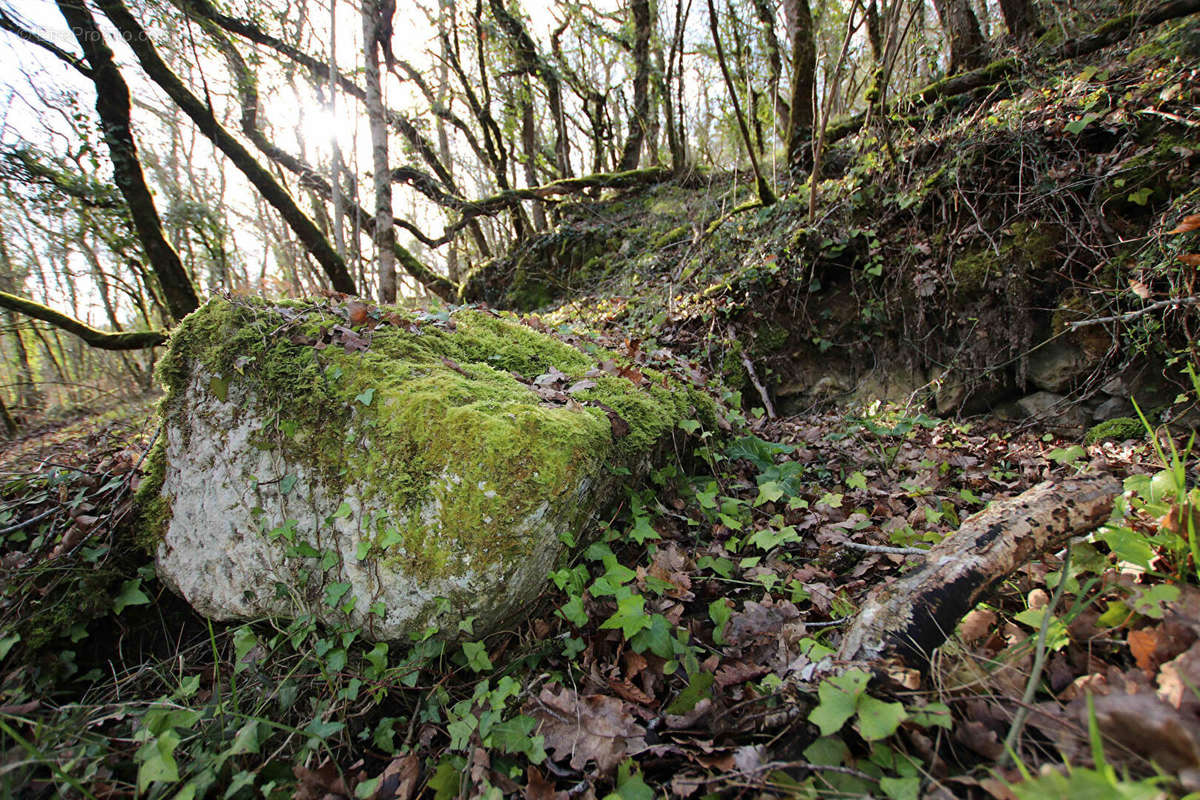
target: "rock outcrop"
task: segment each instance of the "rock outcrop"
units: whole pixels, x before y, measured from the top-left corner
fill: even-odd
[[[214,300],[180,324],[161,369],[168,392],[163,404],[164,431],[151,458],[150,479],[142,490],[144,534],[155,551],[159,576],[203,614],[220,619],[312,615],[327,623],[349,622],[377,640],[425,635],[435,629],[452,637],[462,628],[476,636],[510,622],[543,591],[548,571],[588,532],[598,511],[611,504],[624,476],[644,470],[681,419],[712,413],[712,403],[701,392],[648,370],[620,369],[607,351],[587,352],[517,321],[474,309],[436,316],[347,304]]]

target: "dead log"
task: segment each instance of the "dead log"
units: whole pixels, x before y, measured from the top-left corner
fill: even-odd
[[[925,667],[933,651],[944,642],[961,618],[984,598],[992,588],[1038,554],[1061,547],[1072,535],[1088,532],[1108,518],[1114,497],[1122,491],[1121,481],[1109,475],[1090,475],[1071,479],[1043,482],[1014,498],[998,501],[964,520],[959,530],[929,550],[924,564],[895,581],[873,589],[845,635],[837,657],[847,661],[872,661],[897,655],[911,666]]]

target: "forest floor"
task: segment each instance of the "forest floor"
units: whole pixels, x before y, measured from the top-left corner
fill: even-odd
[[[825,412],[775,419],[731,412],[732,434],[696,432],[708,442],[693,457],[658,469],[648,487],[634,487],[600,539],[559,573],[537,612],[515,629],[477,642],[386,647],[311,625],[207,623],[157,582],[146,558],[115,539],[153,429],[145,404],[29,437],[4,465],[4,674],[0,697],[0,729],[7,743],[0,778],[11,796],[383,798],[481,796],[650,798],[724,796],[1049,797],[1087,791],[1098,797],[1165,797],[1199,789],[1200,589],[1179,500],[1199,495],[1191,470],[1169,471],[1146,436],[1091,444],[1009,429],[983,418],[961,423],[894,409],[857,417]],[[923,675],[883,689],[861,670],[824,673],[841,631],[867,590],[917,562],[912,555],[857,549],[855,545],[921,548],[941,540],[987,503],[1092,468],[1123,478],[1129,491],[1107,526],[1073,545],[1065,581],[1061,579],[1066,550],[1039,554],[969,613]],[[1106,696],[1121,702],[1094,708]]]

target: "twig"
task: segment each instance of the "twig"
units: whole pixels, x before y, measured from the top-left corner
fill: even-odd
[[[765,388],[758,378],[753,364],[748,355],[743,352],[741,355],[741,360],[746,369],[752,383],[757,390],[763,402],[768,418],[773,419],[778,418],[774,407]]]
[[[1161,308],[1188,305],[1200,304],[1200,294],[1187,297],[1163,300],[1157,301],[1143,308],[1121,314],[1083,320],[1070,323],[1069,327],[1072,331],[1082,327],[1111,322],[1123,322],[1131,320]]]
[[[0,536],[4,536],[10,533],[17,531],[34,524],[56,513],[60,509],[57,506],[32,518],[0,530]]]
[[[1004,743],[1004,763],[1013,758],[1015,748],[1029,714],[1029,710],[1039,685],[1046,658],[1046,639],[1050,622],[1061,599],[1065,585],[1068,581],[1068,572],[1072,548],[1068,547],[1060,568],[1059,581],[1049,604],[1045,609],[1037,637],[1035,657],[1031,673],[1024,692],[1022,703],[1015,716],[1011,727]]]
[[[928,556],[927,550],[921,548],[863,544],[855,542],[848,541],[841,544],[844,546],[868,552],[916,556],[923,558]]]

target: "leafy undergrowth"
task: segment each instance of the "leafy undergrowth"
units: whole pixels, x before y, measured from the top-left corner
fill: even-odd
[[[113,538],[151,432],[130,422],[58,442],[24,473],[9,473],[5,487],[0,783],[15,797],[272,797],[319,798],[845,796],[913,797],[1177,796],[1200,788],[1200,605],[1194,532],[1195,473],[1186,442],[1103,441],[1086,448],[1072,442],[878,409],[862,418],[823,415],[734,421],[732,435],[682,423],[705,442],[694,455],[656,471],[575,561],[557,571],[541,606],[511,630],[477,641],[464,629],[455,644],[434,636],[409,644],[365,642],[356,630],[321,629],[311,619],[221,625],[200,619],[156,581],[152,569]],[[899,573],[988,502],[1089,467],[1124,477],[1127,491],[1107,525],[1064,552],[1040,554],[968,615],[925,673],[841,667],[830,657],[867,589]]]

